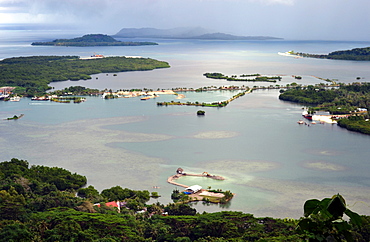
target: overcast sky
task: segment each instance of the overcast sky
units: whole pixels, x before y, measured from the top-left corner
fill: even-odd
[[[82,29],[92,33],[114,34],[122,28],[134,28],[151,27],[164,29],[179,27],[201,27],[219,32],[248,36],[268,36],[281,37],[286,39],[331,40],[365,40],[370,41],[370,0],[0,0],[0,24],[46,24],[66,26]]]

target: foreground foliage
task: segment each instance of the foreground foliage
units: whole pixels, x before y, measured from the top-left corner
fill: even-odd
[[[86,178],[58,167],[30,166],[27,161],[16,159],[0,163],[0,241],[155,241],[235,241],[303,241],[307,239],[314,241],[330,236],[338,240],[342,238],[352,238],[357,241],[370,241],[370,216],[359,216],[346,208],[344,200],[341,196],[337,195],[330,199],[324,199],[320,201],[315,199],[307,201],[304,207],[305,218],[298,220],[291,219],[257,218],[250,214],[228,211],[200,214],[193,208],[185,204],[170,204],[166,206],[159,204],[146,205],[149,199],[149,191],[136,191],[118,186],[103,190],[100,194],[93,186],[83,187],[86,183]],[[114,207],[107,207],[104,202],[120,199],[125,205],[119,214]],[[351,218],[350,222],[339,221],[343,214],[347,214]],[[101,202],[100,207],[94,206],[94,202]],[[162,216],[163,212],[167,212],[169,216]]]
[[[77,56],[32,56],[30,57],[18,57],[6,59],[0,61],[0,86],[9,86],[18,87],[13,91],[19,94],[25,94],[31,96],[42,94],[50,88],[48,84],[55,81],[76,80],[84,80],[91,79],[91,74],[105,73],[152,70],[158,68],[169,68],[169,63],[148,58],[109,57],[96,59],[81,59]]]

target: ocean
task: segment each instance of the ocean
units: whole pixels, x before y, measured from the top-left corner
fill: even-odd
[[[224,181],[195,177],[184,177],[177,180],[181,183],[231,191],[236,194],[230,203],[222,206],[199,203],[193,205],[199,212],[208,211],[233,210],[262,216],[298,218],[303,215],[303,205],[306,200],[314,198],[321,199],[338,193],[342,194],[353,211],[369,215],[370,198],[369,155],[370,136],[354,133],[331,124],[298,125],[296,121],[300,120],[303,106],[278,100],[279,90],[258,90],[237,99],[224,108],[201,108],[207,113],[203,118],[196,115],[198,108],[190,106],[157,107],[156,102],[176,100],[174,96],[161,95],[155,99],[143,101],[138,98],[104,100],[99,97],[88,97],[86,102],[78,104],[67,104],[32,101],[24,97],[20,102],[0,102],[0,119],[25,114],[20,120],[0,121],[0,161],[6,161],[14,157],[26,160],[33,165],[57,166],[87,176],[89,184],[100,190],[118,185],[136,190],[157,191],[162,197],[149,202],[169,203],[171,191],[177,187],[167,183],[167,179],[180,167],[189,173],[208,173],[226,177]],[[314,77],[334,79],[346,83],[355,82],[358,76],[363,81],[370,80],[370,62],[326,60],[282,56],[277,53],[293,50],[298,52],[321,53],[370,46],[370,42],[326,41],[294,41],[290,40],[256,41],[154,40],[160,44],[156,46],[115,47],[56,47],[30,46],[31,42],[81,36],[56,32],[1,31],[0,47],[0,59],[21,56],[44,55],[77,55],[84,57],[97,53],[107,56],[141,56],[169,62],[172,68],[149,71],[94,75],[91,80],[58,82],[50,84],[56,89],[79,85],[92,88],[117,90],[135,88],[168,89],[180,87],[197,88],[207,86],[220,86],[239,85],[254,86],[271,85],[264,83],[246,83],[207,79],[202,75],[207,72],[220,72],[226,75],[254,74],[281,75],[283,80],[277,84],[283,85],[294,82],[305,84],[313,84],[323,82]],[[234,95],[235,91],[200,92],[184,92],[185,97],[182,101],[212,102],[225,100]],[[302,80],[295,80],[292,75],[302,75]],[[133,41],[154,41],[146,39],[133,39]]]

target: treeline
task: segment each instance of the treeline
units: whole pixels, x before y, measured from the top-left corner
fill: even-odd
[[[281,78],[280,76],[274,76],[270,77],[266,76],[262,76],[259,74],[248,74],[250,75],[243,74],[239,76],[242,77],[256,77],[252,79],[250,78],[239,78],[235,75],[233,75],[230,77],[225,75],[221,73],[204,73],[203,75],[208,78],[217,79],[224,79],[228,81],[237,81],[256,82],[276,82],[278,79],[280,82]]]
[[[73,86],[51,92],[49,93],[52,95],[56,95],[60,96],[65,95],[73,95],[82,96],[93,95],[97,95],[101,93],[102,92],[97,89],[92,89],[80,86]]]
[[[100,194],[93,186],[85,187],[87,178],[58,167],[30,166],[26,160],[13,159],[0,163],[0,241],[149,241],[201,241],[302,241],[309,238],[332,238],[336,237],[345,239],[344,232],[358,241],[369,241],[370,216],[361,216],[345,208],[343,203],[338,204],[337,199],[325,199],[320,202],[308,200],[309,206],[305,206],[305,214],[308,208],[315,214],[315,204],[326,204],[329,210],[321,213],[313,218],[308,215],[303,219],[297,220],[291,219],[257,218],[252,215],[238,212],[197,213],[195,209],[186,204],[170,204],[166,206],[159,203],[147,205],[150,195],[148,191],[137,191],[118,186],[103,190]],[[120,212],[115,208],[104,205],[109,201],[120,201]],[[344,213],[349,214],[352,222],[340,221],[336,218]],[[313,231],[304,228],[308,221],[313,225],[320,222]],[[295,230],[298,224],[301,230]],[[169,216],[162,216],[165,212]],[[93,205],[100,202],[99,206]],[[328,219],[336,222],[326,221]]]
[[[111,57],[95,59],[81,59],[77,56],[32,56],[30,57],[18,57],[6,59],[0,61],[0,86],[9,86],[18,87],[13,91],[19,94],[31,96],[44,94],[46,90],[51,88],[47,85],[51,82],[70,80],[84,80],[91,79],[91,74],[131,71],[137,71],[152,70],[158,68],[169,68],[169,63],[148,58]]]
[[[349,119],[342,119],[338,120],[338,125],[351,131],[358,132],[370,135],[370,128],[369,121],[368,121],[362,116],[351,116],[347,118]]]
[[[119,41],[110,36],[101,34],[87,34],[89,35],[84,35],[84,36],[71,39],[57,39],[53,41],[49,42],[33,42],[32,45],[40,45],[63,46],[76,46],[80,47],[93,46],[129,46],[152,45],[158,45],[157,43],[151,42],[125,42]]]
[[[322,87],[314,86],[310,85],[306,87],[297,86],[293,88],[286,90],[281,90],[280,92],[279,99],[289,101],[310,105],[316,106],[317,109],[319,109],[331,112],[333,114],[347,114],[351,112],[349,111],[354,111],[358,108],[363,108],[370,109],[370,83],[354,83],[350,84],[340,84],[339,88],[333,88],[329,89]]]
[[[319,58],[328,59],[347,60],[366,61],[370,61],[370,47],[367,47],[363,48],[357,48],[349,50],[337,51],[332,52],[326,55],[322,55],[305,53],[296,52],[292,51],[288,53],[299,56],[306,57]]]

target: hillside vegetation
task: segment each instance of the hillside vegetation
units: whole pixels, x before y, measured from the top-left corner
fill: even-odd
[[[147,205],[150,195],[148,191],[137,191],[117,186],[104,190],[100,193],[92,186],[85,187],[87,181],[86,177],[71,172],[61,168],[41,166],[30,166],[26,160],[13,159],[0,163],[0,241],[113,241],[196,241],[200,242],[211,241],[308,241],[305,239],[325,238],[331,241],[340,241],[344,239],[354,238],[358,241],[369,241],[370,216],[360,216],[347,208],[344,199],[339,194],[332,197],[321,200],[314,199],[306,201],[304,208],[304,218],[297,220],[293,219],[257,218],[250,214],[229,211],[198,214],[195,209],[186,204],[179,203],[166,205],[158,203]],[[120,211],[115,207],[110,207],[105,204],[111,201],[120,201]],[[351,223],[340,219],[346,213],[351,219]],[[168,215],[163,217],[165,211]]]

